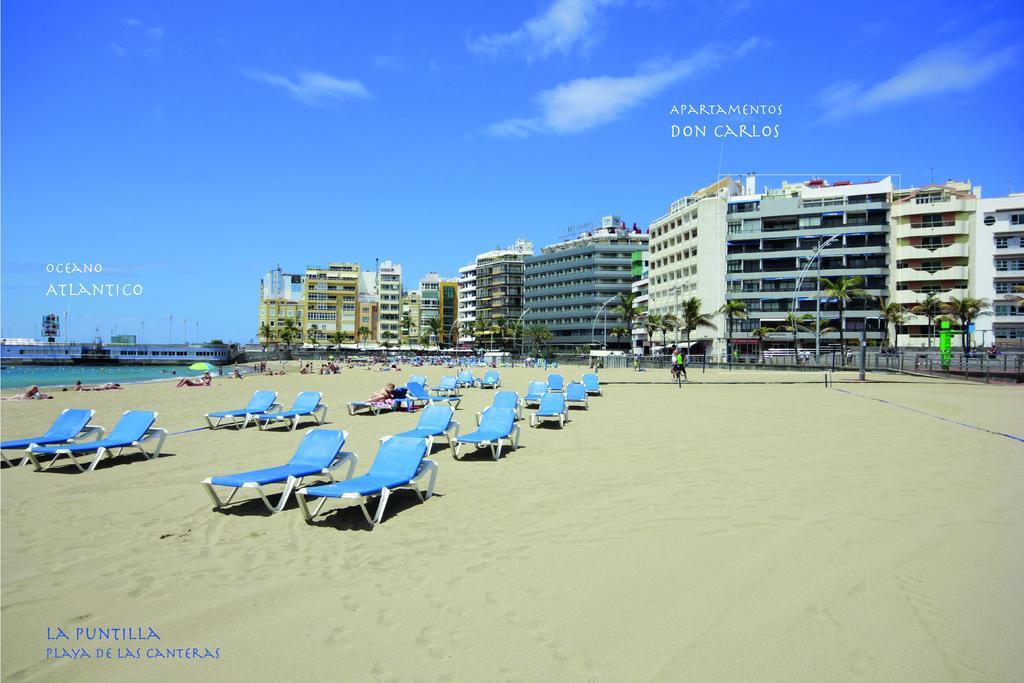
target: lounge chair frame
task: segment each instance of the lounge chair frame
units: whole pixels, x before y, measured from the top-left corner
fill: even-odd
[[[386,506],[392,492],[402,489],[410,489],[415,492],[421,503],[432,497],[434,492],[438,469],[437,463],[429,459],[424,459],[414,476],[405,484],[391,488],[383,487],[379,493],[372,494],[344,493],[337,500],[349,503],[338,508],[347,507],[357,505],[370,526],[371,530],[382,521]],[[295,495],[307,523],[312,523],[313,519],[320,513],[329,498],[324,496],[311,510],[304,493],[305,487],[295,490]],[[371,516],[366,505],[373,496],[380,496],[375,513]],[[426,488],[421,492],[419,482],[429,474],[429,479]],[[426,453],[430,453],[433,441],[428,436]],[[381,439],[382,443],[392,437],[386,436]]]
[[[262,413],[255,416],[260,430],[266,430],[272,423],[275,424],[284,421],[290,422],[290,431],[295,431],[300,419],[304,417],[312,417],[317,426],[324,424],[328,408],[327,404],[320,403],[313,411],[299,415],[279,415],[272,413]],[[320,414],[318,418],[317,413]]]
[[[85,443],[91,435],[94,441],[102,440],[106,432],[104,427],[97,425],[86,425],[77,435],[64,443],[69,445],[72,444]],[[40,444],[29,444],[17,465],[10,460],[4,455],[2,450],[0,450],[0,460],[9,467],[22,466],[34,461],[34,458],[30,457],[31,449]],[[47,444],[49,446],[58,445],[60,444]],[[39,468],[37,463],[37,471]]]
[[[240,487],[235,487],[223,502],[217,494],[211,477],[206,479],[202,482],[214,503],[215,508],[220,509],[232,503],[235,496],[241,489],[253,489],[272,515],[282,511],[293,491],[303,485],[303,481],[306,477],[319,476],[327,476],[329,483],[339,481],[333,477],[333,471],[347,462],[349,467],[344,480],[352,478],[359,457],[355,452],[341,451],[330,464],[319,473],[297,477],[289,475],[276,506],[271,503],[262,485],[256,482],[245,482]],[[240,503],[255,499],[249,499],[234,501]]]
[[[244,416],[232,415],[212,416],[212,413],[204,416],[211,430],[221,427],[229,427],[234,426],[238,431],[247,428],[251,421],[262,415],[268,415],[283,411],[283,405],[275,401],[266,411],[255,413],[245,413]],[[217,423],[213,422],[215,416]],[[230,419],[230,422],[224,422]]]
[[[510,452],[518,449],[520,437],[520,425],[513,423],[512,429],[509,435],[505,437],[500,437],[492,441],[469,442],[456,439],[456,443],[453,449],[455,459],[461,459],[461,448],[463,444],[472,444],[478,449],[484,447],[490,447],[492,458],[496,461],[500,459],[503,446],[507,439]]]
[[[115,452],[111,454],[111,449],[100,447],[95,453],[95,458],[86,466],[80,463],[74,452],[64,449],[57,449],[52,458],[45,466],[41,465],[35,454],[31,450],[36,444],[30,445],[27,451],[27,457],[33,464],[36,471],[48,470],[59,460],[61,455],[66,455],[80,472],[94,471],[101,460],[106,456],[116,457],[120,456],[125,448],[133,447],[148,460],[158,459],[167,436],[167,430],[162,428],[149,428],[140,439],[128,445],[117,447]],[[157,442],[155,448],[148,453],[141,445],[155,439]]]

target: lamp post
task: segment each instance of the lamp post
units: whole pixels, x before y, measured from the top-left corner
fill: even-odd
[[[525,333],[524,320],[526,313],[530,311],[533,307],[527,307],[523,311],[518,320],[520,330],[521,342],[521,355],[525,357]]]
[[[798,309],[798,298],[802,283],[808,269],[816,262],[817,267],[816,290],[815,363],[820,362],[820,319],[821,292],[820,288],[821,274],[820,252],[835,240],[848,234],[842,231],[823,242],[819,235],[819,244],[802,270],[796,282],[793,300],[793,312],[794,316]]]
[[[602,312],[608,304],[617,299],[619,295],[614,295],[608,299],[602,304],[594,318],[592,326],[592,337],[591,346],[596,345],[596,339],[595,335],[596,327],[596,323]]]

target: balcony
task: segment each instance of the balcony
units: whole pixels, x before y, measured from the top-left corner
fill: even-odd
[[[961,220],[959,221],[946,221],[937,226],[925,227],[921,224],[912,222],[908,223],[904,223],[900,222],[896,224],[895,233],[896,238],[941,236],[948,235],[969,235],[967,220]]]
[[[951,257],[965,258],[969,256],[969,245],[966,242],[962,243],[956,243],[933,249],[917,246],[903,245],[897,246],[897,257],[899,260],[910,259],[931,259]]]
[[[932,283],[950,281],[966,281],[968,278],[968,266],[952,266],[932,272],[913,268],[902,268],[897,270],[896,277],[897,281],[908,282],[921,282]]]
[[[910,290],[897,290],[892,298],[897,303],[905,305],[913,305],[922,302],[927,296],[927,292],[922,292]],[[948,301],[950,297],[964,298],[968,296],[968,290],[965,288],[953,288],[934,292],[941,300]]]
[[[894,202],[891,208],[891,216],[896,217],[901,217],[925,214],[956,212],[971,212],[975,210],[976,200],[972,199],[969,200],[952,196],[939,200],[935,200],[930,197],[920,196],[905,202]]]

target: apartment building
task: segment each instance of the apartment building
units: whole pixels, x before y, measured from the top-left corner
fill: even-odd
[[[690,336],[691,346],[696,353],[717,349],[719,345],[718,339],[724,336],[723,318],[718,312],[725,300],[725,263],[727,200],[741,193],[740,183],[730,178],[724,178],[672,203],[667,214],[651,222],[649,226],[648,313],[662,316],[671,314],[682,321],[684,301],[695,296],[701,300],[702,312],[712,316],[715,328],[702,327],[692,331]],[[682,333],[665,338],[657,333],[649,341],[644,332],[636,341],[648,347],[685,339]]]
[[[991,302],[991,315],[980,316],[976,324],[975,342],[984,345],[994,342],[1001,347],[1024,347],[1024,252],[1024,193],[1013,193],[1008,196],[982,199],[977,202],[977,264],[975,270],[977,284],[975,296]]]
[[[891,244],[893,255],[890,272],[892,299],[907,309],[906,324],[899,330],[899,344],[904,347],[927,345],[929,332],[926,316],[913,315],[909,312],[930,294],[937,295],[944,303],[952,297],[963,298],[976,296],[977,210],[981,187],[972,187],[970,182],[951,181],[944,184],[896,190],[892,192],[891,219]]]
[[[438,319],[440,323],[440,338],[433,341],[442,344],[454,343],[453,335],[457,335],[458,331],[454,324],[458,322],[457,314],[459,280],[442,278],[435,272],[430,272],[420,282],[420,290],[422,304],[421,313],[421,324],[424,329],[424,333],[430,334],[429,320]]]
[[[474,340],[474,333],[476,318],[476,265],[475,260],[473,263],[460,267],[457,280],[458,312],[458,318],[459,344],[471,344]]]
[[[293,320],[300,331],[304,329],[305,308],[304,275],[285,273],[279,266],[265,273],[260,282],[259,327],[260,331],[266,324],[273,332],[272,337],[276,339],[276,331],[282,328],[286,320]]]
[[[819,277],[834,280],[838,278],[860,276],[868,298],[855,300],[846,305],[842,334],[847,344],[856,343],[864,329],[869,343],[880,343],[884,336],[884,325],[879,319],[877,298],[889,294],[889,198],[893,188],[890,177],[882,180],[856,183],[818,179],[795,183],[783,182],[781,187],[758,192],[748,177],[743,194],[729,197],[726,217],[727,227],[725,297],[745,302],[749,319],[734,321],[736,344],[756,344],[752,332],[759,328],[779,328],[790,313],[814,314],[820,300],[821,319],[837,331],[821,334],[826,344],[840,341],[838,303],[820,292]],[[793,345],[791,332],[767,338],[766,345]],[[797,334],[803,345],[810,346],[815,334],[808,331]],[[717,319],[719,330],[724,331],[725,320]],[[797,283],[803,273],[804,277],[797,292]],[[812,258],[821,246],[819,259]]]
[[[306,268],[304,283],[304,319],[303,342],[325,344],[335,342],[335,334],[340,332],[346,341],[354,341],[356,337],[360,266],[355,263],[331,263],[325,267],[311,266]]]
[[[408,291],[403,294],[402,303],[402,330],[401,341],[402,345],[418,343],[423,333],[421,322],[422,300],[420,291]]]
[[[376,336],[378,341],[386,341],[397,344],[401,336],[402,266],[393,263],[389,260],[379,262],[375,282],[378,305],[378,318],[376,328]]]
[[[551,339],[545,344],[563,351],[582,351],[613,345],[629,345],[630,339],[608,337],[608,331],[626,326],[624,319],[613,310],[620,295],[631,291],[635,261],[642,271],[642,253],[646,251],[649,235],[626,227],[619,216],[605,216],[600,228],[585,232],[573,238],[542,248],[541,254],[525,257],[525,324],[543,324],[551,334]]]
[[[533,246],[530,241],[519,239],[511,246],[479,254],[473,263],[460,268],[457,283],[458,310],[456,311],[461,329],[460,342],[475,340],[473,332],[478,321],[490,325],[500,321],[516,322],[523,314],[523,282],[525,275],[525,258],[533,253]]]

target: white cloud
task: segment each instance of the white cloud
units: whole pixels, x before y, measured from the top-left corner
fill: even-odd
[[[482,35],[469,43],[469,49],[474,52],[493,56],[508,51],[520,53],[529,61],[547,57],[556,52],[567,53],[577,47],[584,49],[594,44],[599,38],[600,11],[619,0],[554,0],[550,7],[543,13],[528,20],[513,32]]]
[[[571,134],[579,133],[615,120],[625,112],[644,103],[673,84],[712,68],[728,59],[741,57],[765,43],[760,39],[753,37],[729,52],[705,47],[685,59],[657,67],[642,70],[631,76],[621,77],[604,76],[575,79],[539,93],[535,98],[540,110],[539,115],[531,118],[512,118],[493,124],[484,130],[491,135],[509,137],[525,137],[537,133]]]
[[[842,81],[832,84],[819,93],[820,104],[827,110],[825,118],[835,120],[920,98],[933,96],[948,92],[966,91],[984,82],[1015,62],[1019,46],[1013,45],[997,50],[986,49],[987,43],[974,38],[961,42],[947,44],[926,52],[900,67],[894,75],[873,85],[866,85],[860,82]]]
[[[119,57],[124,57],[130,53],[140,53],[152,58],[159,57],[164,36],[164,30],[159,27],[146,25],[140,20],[133,18],[124,18],[120,20],[124,28],[120,43],[107,43],[112,52]]]
[[[284,90],[296,99],[308,105],[315,105],[327,100],[353,98],[368,99],[372,97],[370,93],[360,81],[339,79],[319,72],[300,72],[294,80],[281,75],[258,71],[250,71],[245,74],[252,79]]]

